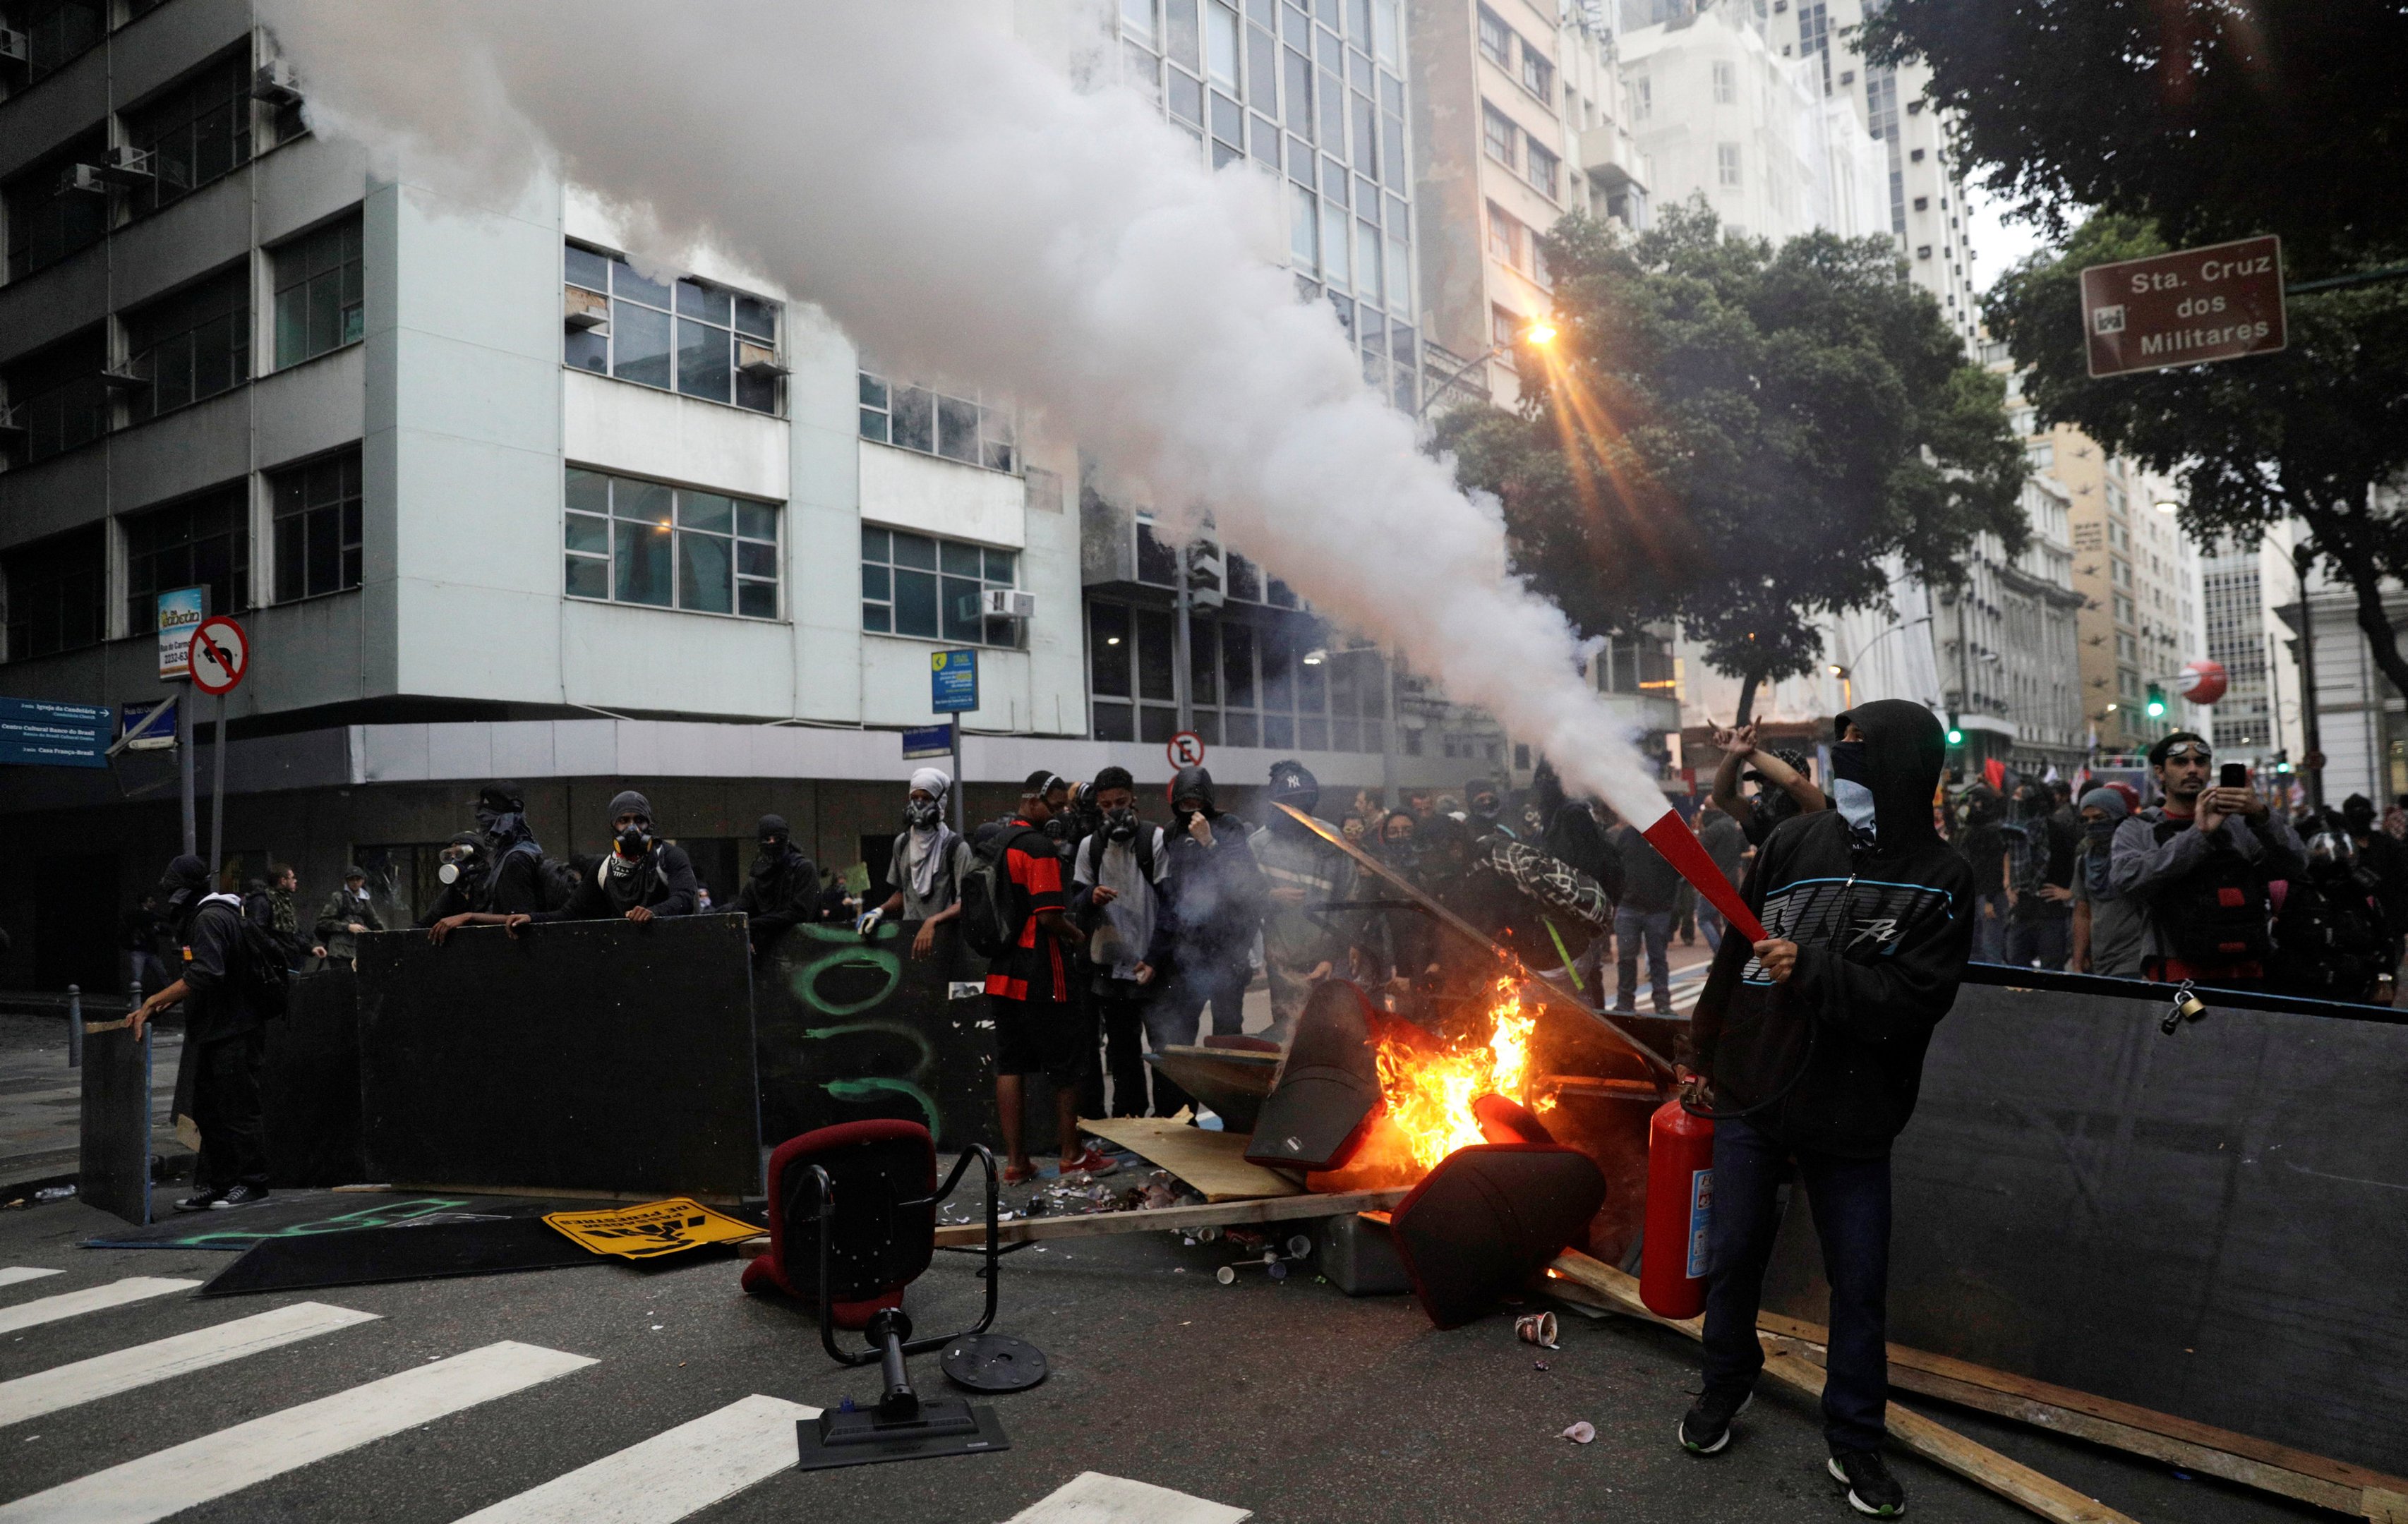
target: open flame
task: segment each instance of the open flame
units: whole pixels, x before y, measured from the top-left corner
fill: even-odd
[[[1386,1113],[1376,1132],[1401,1143],[1418,1175],[1427,1172],[1455,1150],[1486,1141],[1472,1105],[1482,1095],[1498,1094],[1542,1113],[1555,1105],[1552,1093],[1533,1098],[1529,1046],[1537,1016],[1526,1012],[1518,985],[1511,979],[1498,980],[1491,1007],[1493,1029],[1487,1043],[1436,1052],[1393,1035],[1380,1042],[1375,1059]]]

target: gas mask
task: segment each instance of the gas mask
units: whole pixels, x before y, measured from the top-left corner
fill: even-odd
[[[1138,829],[1135,809],[1126,807],[1106,811],[1103,818],[1105,834],[1110,841],[1125,844],[1134,839]]]
[[[934,799],[907,801],[904,813],[906,821],[910,830],[926,830],[938,824],[941,816],[941,805]]]
[[[1492,822],[1498,819],[1500,814],[1500,803],[1495,795],[1482,794],[1468,802],[1468,811],[1472,819],[1484,822]]]
[[[642,824],[631,823],[618,831],[614,840],[614,849],[619,857],[629,860],[639,859],[649,851],[652,839]]]
[[[442,884],[451,885],[466,880],[473,883],[480,875],[481,865],[473,847],[460,845],[445,849],[443,861],[437,871],[437,878]]]
[[[1840,742],[1831,748],[1831,769],[1833,779],[1833,797],[1857,845],[1870,847],[1877,841],[1876,801],[1865,780],[1868,771],[1865,742]]]
[[[1064,815],[1053,815],[1039,828],[1051,839],[1058,843],[1067,840],[1071,823]]]

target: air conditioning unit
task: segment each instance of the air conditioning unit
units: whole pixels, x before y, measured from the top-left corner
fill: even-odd
[[[149,183],[155,178],[153,151],[118,145],[108,150],[105,163],[100,168],[103,177],[117,185],[138,186]]]
[[[0,27],[0,61],[23,65],[30,64],[30,42],[27,33]]]
[[[788,374],[788,368],[780,363],[775,347],[738,338],[738,344],[737,370],[752,378],[772,378]]]
[[[983,617],[1031,620],[1036,612],[1037,601],[1033,592],[1010,589],[986,589],[981,594],[981,612]]]
[[[609,303],[604,295],[574,287],[564,287],[564,323],[568,330],[590,330],[608,333]]]
[[[259,67],[255,72],[251,90],[252,98],[279,105],[293,104],[302,98],[297,74],[290,61],[279,58],[272,60]]]
[[[70,166],[62,172],[57,190],[58,194],[81,193],[107,195],[109,189],[108,177],[100,166],[78,164]]]

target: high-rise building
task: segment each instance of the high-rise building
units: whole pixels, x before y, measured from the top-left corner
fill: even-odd
[[[2277,722],[2277,692],[2285,684],[2277,664],[2285,660],[2283,627],[2272,612],[2276,601],[2296,598],[2296,582],[2282,534],[2269,534],[2239,543],[2226,542],[2202,558],[2203,653],[2225,668],[2229,683],[2225,694],[2208,708],[2207,734],[2219,755],[2264,769],[2284,748]]]
[[[2085,598],[2079,618],[2084,712],[2102,755],[2131,755],[2176,728],[2198,728],[2173,688],[2182,664],[2202,653],[2184,642],[2200,625],[2197,559],[2177,526],[2178,503],[2133,462],[2111,455],[2070,425],[2027,434],[2027,456],[2035,474],[2048,477],[2071,493],[2075,590]],[[2157,716],[2148,713],[2153,694],[2164,707]],[[2014,414],[2030,429],[2028,410],[2017,407]]]

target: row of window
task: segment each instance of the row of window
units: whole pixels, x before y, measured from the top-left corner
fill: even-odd
[[[1552,109],[1555,64],[1486,6],[1478,7],[1477,43],[1483,56],[1518,80],[1523,87]]]
[[[251,162],[261,141],[272,148],[304,132],[297,102],[262,104],[251,97],[255,59],[248,37],[117,116],[122,131],[115,140],[140,158],[125,165],[121,178],[78,178],[77,166],[106,166],[113,138],[106,122],[90,127],[0,185],[7,229],[7,275],[12,280],[24,278],[92,245],[111,228],[167,207]],[[82,36],[81,28],[59,26],[82,7],[52,3],[46,18],[56,34]]]
[[[1552,201],[1559,195],[1560,156],[1484,99],[1482,106],[1483,145],[1486,154],[1513,172]]]
[[[572,597],[759,619],[779,617],[779,516],[776,506],[572,467],[566,471],[564,525],[565,592]]]
[[[1386,664],[1378,650],[1335,650],[1318,621],[1266,612],[1190,618],[1188,678],[1191,725],[1207,745],[1372,752],[1384,750],[1388,693]],[[1096,601],[1087,605],[1092,731],[1096,739],[1167,742],[1178,729],[1176,620],[1171,610]]]
[[[111,320],[106,320],[1,366],[11,464],[29,463],[245,384],[253,377],[252,266],[248,257],[154,302],[121,313],[113,320],[125,360],[111,364]],[[357,213],[266,250],[271,286],[274,367],[280,370],[361,339],[364,329],[364,283],[361,225]]]
[[[1488,224],[1490,255],[1546,289],[1553,285],[1539,234],[1494,202],[1488,202],[1485,207]]]
[[[690,278],[664,283],[638,273],[624,258],[571,243],[564,251],[564,363],[571,367],[763,413],[777,412],[781,370],[777,359],[779,304]]]
[[[178,588],[203,586],[211,612],[238,612],[252,606],[250,486],[247,479],[228,483],[165,506],[122,516],[10,551],[0,559],[7,597],[7,660],[23,660],[98,643],[109,636],[106,603],[108,539],[113,522],[124,547],[124,634],[137,636],[155,629],[156,594]],[[361,454],[355,447],[268,474],[274,601],[284,603],[358,587],[363,579]]]
[[[989,591],[1012,589],[1016,584],[1017,553],[1010,550],[865,525],[861,531],[862,628],[865,632],[1005,648],[1020,645],[1019,620],[984,615],[982,595]]]
[[[1007,405],[982,402],[976,393],[965,398],[909,384],[892,383],[866,370],[858,373],[859,431],[861,437],[1002,472],[1016,473],[1020,465],[1012,412]]]

